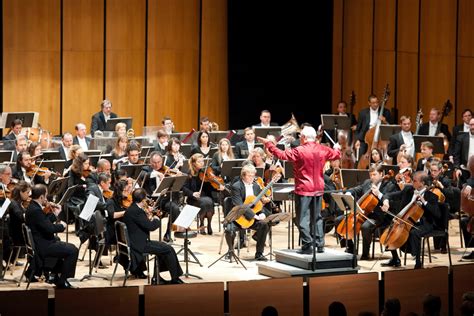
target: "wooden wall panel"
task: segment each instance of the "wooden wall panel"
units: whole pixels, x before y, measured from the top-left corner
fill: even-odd
[[[450,99],[453,104],[455,104],[455,66],[456,44],[456,0],[440,0],[436,1],[434,6],[432,1],[426,0],[422,0],[421,8],[420,51],[420,75],[419,80],[420,106],[427,114],[430,108],[435,107],[441,109],[446,100]],[[454,112],[450,116],[446,117],[444,122],[452,127],[454,122]]]
[[[39,121],[43,127],[55,133],[59,132],[60,123],[59,119],[60,99],[60,0],[3,0],[3,34],[4,38],[3,47],[3,108],[4,112],[21,111],[36,111],[40,113]]]
[[[79,122],[85,123],[89,131],[92,115],[100,110],[100,103],[103,98],[103,68],[104,58],[103,54],[104,46],[104,2],[95,0],[63,0],[63,23],[64,27],[63,34],[63,114],[62,118],[63,130],[73,132],[75,124]]]
[[[149,0],[148,35],[147,101],[147,125],[159,125],[163,116],[171,116],[178,131],[186,131],[197,127],[198,113],[198,76],[199,54],[199,0]]]
[[[201,58],[201,75],[200,116],[208,116],[210,120],[218,123],[221,130],[226,130],[228,127],[228,88],[227,79],[228,75],[227,56],[227,2],[220,0],[202,0],[202,7]]]
[[[334,0],[333,5],[333,39],[332,80],[332,106],[333,112],[336,112],[337,102],[346,98],[349,97],[341,95],[342,79],[341,73],[342,69],[342,65],[343,43],[343,0]]]
[[[474,275],[472,272],[474,268],[474,264],[463,264],[461,265],[454,265],[452,268],[452,275],[453,281],[452,286],[453,314],[458,316],[462,302],[462,298],[463,294],[469,291],[472,291],[472,285],[474,282]]]
[[[376,0],[374,10],[375,10],[374,29],[374,50],[372,91],[378,95],[382,96],[386,84],[388,83],[392,91],[395,87],[395,26],[396,0]],[[391,109],[394,105],[393,94],[386,106]]]
[[[358,101],[354,109],[354,113],[358,113],[360,109],[367,105],[366,98],[371,93],[372,79],[372,42],[373,20],[373,0],[344,0],[344,36],[343,77],[342,81],[343,87],[343,96],[349,96],[353,89],[358,97]]]
[[[144,113],[145,55],[146,0],[137,0],[133,1],[125,0],[106,0],[106,97],[111,100],[115,113],[122,117],[130,116],[133,117],[133,127],[136,133],[140,134],[144,125]]]

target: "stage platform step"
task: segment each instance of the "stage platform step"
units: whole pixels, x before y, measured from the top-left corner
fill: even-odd
[[[353,255],[340,251],[326,248],[325,253],[316,253],[316,268],[314,272],[312,269],[312,255],[305,255],[299,254],[295,250],[287,249],[274,251],[276,261],[258,263],[258,270],[260,274],[273,277],[307,276],[316,275],[320,275],[357,273],[358,269]]]

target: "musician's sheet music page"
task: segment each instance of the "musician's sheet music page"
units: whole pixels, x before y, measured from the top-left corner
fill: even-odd
[[[173,224],[174,224],[181,227],[188,228],[189,228],[199,212],[200,208],[190,205],[185,205],[180,214]]]

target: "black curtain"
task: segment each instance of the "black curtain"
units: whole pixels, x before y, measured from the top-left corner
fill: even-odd
[[[228,0],[228,24],[229,90],[229,125],[231,129],[242,128],[258,123],[261,109],[269,109],[272,115],[272,122],[283,124],[289,120],[292,112],[300,124],[306,121],[315,125],[320,123],[320,113],[331,113],[332,55],[332,0],[308,1],[262,1]]]

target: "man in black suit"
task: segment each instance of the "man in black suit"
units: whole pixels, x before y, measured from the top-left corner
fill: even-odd
[[[390,136],[387,150],[389,156],[393,159],[393,163],[397,162],[397,157],[400,151],[405,154],[407,154],[413,157],[415,152],[413,135],[411,131],[411,118],[403,115],[400,119],[400,123],[402,130],[398,133]]]
[[[6,136],[2,139],[9,142],[5,142],[4,148],[7,150],[13,150],[15,147],[15,142],[19,135],[20,135],[22,128],[22,122],[20,119],[16,119],[11,122],[10,131]]]
[[[17,162],[15,166],[12,171],[13,178],[26,181],[29,185],[38,184],[49,184],[49,178],[51,175],[51,171],[45,171],[43,176],[41,176],[36,172],[32,171],[32,159],[30,155],[27,151],[22,151],[18,156]]]
[[[241,178],[232,185],[231,195],[232,205],[234,206],[243,206],[245,199],[249,196],[257,196],[261,191],[260,186],[254,182],[256,171],[255,166],[248,164],[241,169]],[[243,217],[248,220],[254,220],[254,223],[248,228],[255,230],[256,232],[253,237],[257,241],[255,259],[261,261],[265,261],[267,260],[263,253],[267,234],[269,230],[268,224],[261,221],[272,213],[264,207],[261,211],[255,214],[252,209],[247,208]],[[229,249],[233,248],[236,232],[240,227],[237,222],[228,223],[225,229],[225,236]],[[269,198],[263,196],[260,201],[264,204],[269,202]]]
[[[236,158],[245,159],[247,159],[251,151],[254,149],[255,145],[255,133],[253,129],[254,128],[248,127],[244,130],[244,136],[245,140],[237,143],[235,147],[235,154]]]
[[[358,122],[356,130],[355,139],[356,139],[355,148],[360,147],[359,156],[363,154],[367,151],[367,145],[364,140],[366,134],[368,130],[376,125],[379,119],[381,120],[382,124],[389,124],[391,121],[391,116],[390,111],[385,107],[383,113],[380,113],[379,103],[378,96],[371,94],[368,98],[368,103],[369,107],[362,109],[359,113]]]
[[[175,251],[171,246],[163,242],[149,240],[150,232],[156,230],[160,224],[159,218],[147,210],[144,201],[146,198],[146,191],[140,187],[132,193],[133,204],[125,211],[124,222],[128,229],[130,240],[131,254],[131,269],[132,273],[141,278],[146,277],[143,273],[145,267],[144,262],[144,253],[155,254],[159,259],[160,267],[160,271],[169,271],[171,276],[170,284],[179,284],[184,282],[179,278],[183,273]],[[157,275],[156,269],[151,283],[157,284],[159,277],[161,283],[166,282]]]
[[[76,135],[73,140],[73,144],[76,144],[81,146],[84,151],[85,151],[89,150],[90,142],[91,142],[91,138],[86,136],[86,128],[85,124],[81,123],[77,123],[75,127]]]
[[[429,116],[429,122],[424,123],[420,126],[418,134],[420,135],[437,136],[446,136],[448,141],[452,140],[451,139],[451,135],[449,129],[447,125],[443,123],[439,123],[441,115],[441,112],[435,108],[431,108]]]
[[[91,135],[94,136],[95,132],[98,131],[105,131],[107,121],[111,118],[117,118],[117,114],[113,113],[112,110],[112,105],[111,101],[107,100],[103,100],[101,103],[101,111],[97,113],[96,113],[92,116],[91,129]]]
[[[417,203],[423,210],[423,214],[420,220],[413,225],[417,227],[410,230],[408,239],[405,245],[400,248],[404,251],[409,251],[416,258],[415,269],[422,268],[420,259],[421,249],[421,238],[432,231],[434,226],[434,222],[441,217],[437,195],[428,190],[428,186],[430,182],[430,178],[426,172],[419,171],[413,175],[413,186],[405,186],[402,191],[395,192],[384,195],[383,205],[382,210],[387,211],[392,201],[401,200],[399,211],[411,203]],[[382,263],[382,266],[390,266],[399,267],[401,264],[397,249],[389,249],[392,254],[392,259],[385,263]]]
[[[453,128],[453,132],[452,139],[450,143],[450,155],[454,156],[455,145],[457,140],[457,137],[462,133],[469,133],[470,129],[469,125],[469,121],[473,118],[471,109],[464,109],[462,113],[462,117],[463,123],[455,126]]]
[[[474,117],[469,122],[470,129],[470,133],[462,133],[457,137],[455,146],[454,155],[454,166],[456,170],[454,175],[458,178],[462,176],[461,166],[466,167],[470,157],[474,155]],[[464,176],[464,180],[468,178],[468,176]]]
[[[14,141],[14,149],[12,159],[13,162],[16,162],[18,159],[18,157],[21,152],[27,151],[27,140],[25,136],[23,135],[19,135]]]
[[[162,156],[166,155],[169,138],[169,134],[163,129],[159,129],[157,132],[157,142],[154,148],[154,150],[159,152]]]
[[[262,110],[261,112],[260,119],[260,123],[259,123],[253,126],[262,127],[267,127],[274,126],[278,126],[278,124],[276,123],[271,122],[271,115],[270,111],[266,110]]]
[[[61,159],[66,160],[66,161],[69,160],[69,150],[70,148],[73,144],[73,137],[71,133],[67,132],[63,135],[62,140],[62,144],[59,148],[59,152],[61,157]]]
[[[61,242],[54,234],[64,231],[67,224],[61,221],[58,225],[53,223],[61,210],[60,207],[53,209],[53,213],[45,214],[43,209],[46,202],[47,190],[46,186],[40,184],[34,185],[31,191],[31,196],[32,200],[26,212],[26,224],[31,229],[36,249],[40,259],[43,260],[46,258],[55,258],[60,259],[59,272],[59,277],[56,281],[57,288],[73,288],[67,279],[75,277],[75,272],[78,255],[78,249],[73,244]]]

